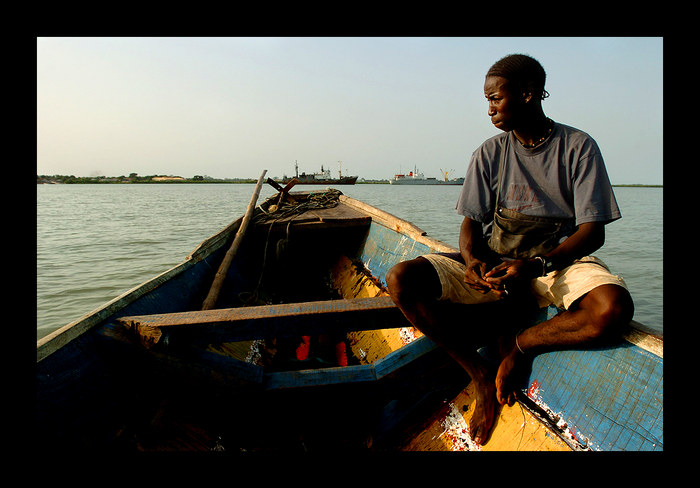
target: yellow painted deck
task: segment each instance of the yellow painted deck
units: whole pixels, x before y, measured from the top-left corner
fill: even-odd
[[[478,446],[473,443],[468,432],[468,424],[475,405],[473,384],[471,384],[444,406],[420,432],[407,441],[401,450],[408,451],[459,451],[470,450],[493,451],[570,451],[569,446],[517,402],[512,407],[504,406],[499,411],[490,437],[483,446]]]
[[[414,339],[421,336],[421,332],[413,328],[404,329],[384,329],[380,330],[355,332],[348,334],[351,349],[354,355],[359,359],[361,364],[371,364]],[[385,296],[389,294],[384,290],[360,268],[347,258],[342,258],[335,266],[332,273],[334,286],[340,293],[343,298],[360,298]]]

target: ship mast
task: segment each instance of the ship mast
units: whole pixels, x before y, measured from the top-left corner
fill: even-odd
[[[446,170],[440,169],[440,170],[445,181],[447,182],[454,172],[454,170]]]

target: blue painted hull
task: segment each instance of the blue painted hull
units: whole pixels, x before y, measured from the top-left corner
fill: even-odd
[[[527,383],[523,385],[523,393],[543,408],[555,422],[566,426],[567,433],[575,445],[593,450],[614,451],[663,451],[663,356],[627,341],[621,341],[616,344],[603,347],[591,347],[558,351],[541,354],[535,357]],[[555,315],[559,310],[552,306],[542,311],[538,321]]]

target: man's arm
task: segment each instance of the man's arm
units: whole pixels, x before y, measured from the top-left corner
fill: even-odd
[[[551,252],[545,256],[554,262],[554,269],[562,269],[570,265],[574,260],[591,254],[603,246],[605,239],[605,228],[603,223],[597,222],[592,222],[579,225],[577,231]]]

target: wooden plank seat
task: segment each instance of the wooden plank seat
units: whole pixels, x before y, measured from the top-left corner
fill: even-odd
[[[432,382],[431,371],[451,368],[462,374],[457,364],[450,360],[448,355],[425,336],[419,338],[371,364],[290,371],[265,372],[264,368],[230,357],[191,347],[195,343],[233,342],[278,337],[321,334],[336,331],[354,331],[406,327],[411,325],[388,296],[308,302],[251,307],[120,317],[116,323],[136,333],[144,347],[162,361],[196,364],[198,368],[224,373],[232,385],[240,382],[257,384],[265,390],[273,390],[358,384],[365,384],[378,381],[386,383],[407,383],[421,376]],[[178,347],[170,347],[171,343],[186,343],[190,346],[185,356],[177,358]]]
[[[378,297],[319,301],[259,306],[120,317],[115,321],[134,331],[143,345],[149,349],[157,344],[186,339],[189,344],[203,344],[229,342],[304,335],[314,335],[334,332],[409,327],[410,324],[388,296]]]

